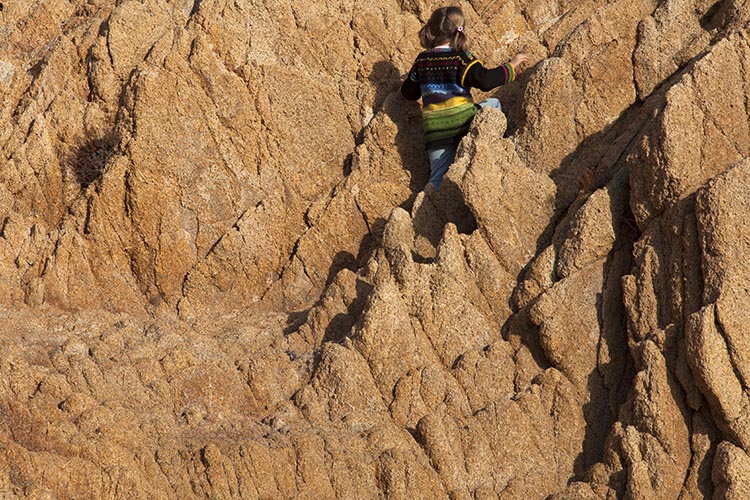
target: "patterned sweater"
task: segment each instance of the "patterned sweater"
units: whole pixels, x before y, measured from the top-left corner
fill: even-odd
[[[467,132],[477,108],[472,99],[469,89],[473,87],[486,91],[513,81],[515,77],[514,67],[507,63],[492,69],[485,69],[481,62],[467,51],[459,51],[449,48],[438,48],[420,53],[401,88],[401,92],[406,99],[415,100],[422,98],[423,104],[423,123],[427,149],[457,144]]]

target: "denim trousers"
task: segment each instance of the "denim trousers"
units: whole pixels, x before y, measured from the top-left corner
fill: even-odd
[[[428,148],[427,152],[430,163],[430,171],[431,173],[429,181],[436,189],[440,186],[443,177],[452,163],[454,162],[457,146],[440,146],[442,147],[432,149]],[[481,107],[492,107],[501,110],[501,106],[499,100],[495,98],[489,98],[477,104]]]

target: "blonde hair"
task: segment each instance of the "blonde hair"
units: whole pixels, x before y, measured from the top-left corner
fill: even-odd
[[[447,43],[457,51],[464,51],[468,49],[469,43],[467,35],[463,32],[464,26],[464,15],[462,11],[459,7],[452,6],[440,8],[434,11],[430,17],[429,21],[423,26],[419,33],[419,37],[421,46],[426,49],[431,49],[437,46]]]

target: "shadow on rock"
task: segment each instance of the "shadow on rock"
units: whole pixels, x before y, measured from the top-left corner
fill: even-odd
[[[402,208],[409,209],[417,193],[422,190],[429,179],[429,165],[426,153],[422,125],[421,109],[418,102],[405,100],[400,93],[401,80],[398,69],[389,61],[380,61],[374,64],[370,75],[370,79],[376,87],[376,93],[373,105],[373,115],[383,110],[399,130],[395,138],[395,145],[403,166],[410,174],[410,189],[414,194],[408,201],[402,204]]]
[[[369,296],[373,290],[374,286],[363,280],[358,279],[356,283],[356,298],[349,306],[346,313],[341,313],[334,316],[326,328],[325,333],[323,338],[323,342],[340,342],[350,335],[352,328],[356,322],[361,316]]]
[[[81,145],[74,153],[70,165],[72,172],[81,188],[85,189],[92,183],[98,180],[102,175],[107,162],[113,155],[114,151],[119,139],[113,131],[101,137],[90,140]]]

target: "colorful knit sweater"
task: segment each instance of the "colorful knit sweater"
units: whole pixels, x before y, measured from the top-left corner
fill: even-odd
[[[410,100],[417,100],[421,96],[423,103],[423,122],[426,144],[428,149],[457,144],[468,130],[477,108],[472,99],[469,89],[473,86],[485,91],[513,81],[516,77],[512,64],[504,64],[493,69],[485,69],[481,62],[467,51],[459,51],[449,48],[437,48],[419,54],[401,88],[403,96]]]

